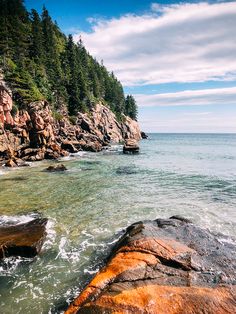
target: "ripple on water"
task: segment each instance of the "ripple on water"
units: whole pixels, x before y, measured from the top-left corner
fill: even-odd
[[[95,154],[90,153],[62,160],[69,172],[53,175],[42,170],[52,163],[46,161],[39,163],[28,169],[6,172],[0,176],[0,207],[3,217],[0,224],[25,222],[34,218],[29,212],[40,212],[45,217],[49,218],[47,229],[48,234],[41,254],[31,263],[19,261],[8,272],[1,269],[0,288],[1,299],[6,313],[60,313],[63,309],[91,278],[101,265],[124,228],[135,221],[168,217],[179,214],[191,219],[202,227],[236,236],[236,215],[235,211],[236,199],[236,185],[234,169],[236,169],[235,159],[229,156],[236,156],[235,137],[221,136],[152,135],[150,140],[140,142],[142,154],[131,156],[122,155],[120,145],[112,151]],[[17,180],[22,176],[28,180]],[[223,151],[226,157],[221,159]]]

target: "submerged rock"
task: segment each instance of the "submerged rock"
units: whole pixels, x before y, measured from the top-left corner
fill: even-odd
[[[122,313],[195,314],[204,313],[215,314],[236,313],[236,245],[227,240],[213,234],[196,226],[179,216],[169,219],[159,219],[152,221],[138,222],[129,227],[124,235],[118,242],[110,256],[108,263],[94,278],[69,307],[65,313]]]
[[[118,167],[116,171],[117,174],[122,175],[128,175],[137,174],[138,172],[138,171],[135,166],[120,166],[122,167]]]
[[[48,166],[50,167],[46,168],[46,171],[51,172],[58,172],[65,171],[68,169],[62,164],[54,166]]]
[[[36,256],[40,251],[44,241],[46,234],[46,229],[47,219],[42,219],[38,218],[33,220],[26,223],[16,225],[8,226],[0,226],[0,259],[7,257],[14,256],[28,257],[30,258]]]
[[[129,139],[125,141],[123,148],[123,153],[138,153],[139,151],[139,147],[138,142],[134,139]]]

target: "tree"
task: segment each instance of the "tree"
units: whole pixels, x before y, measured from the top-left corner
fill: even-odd
[[[125,115],[126,115],[135,120],[137,120],[137,112],[138,114],[137,106],[136,102],[133,96],[131,95],[127,95],[125,102],[125,112],[124,110]]]
[[[45,57],[44,52],[43,32],[41,20],[39,15],[36,10],[32,9],[31,14],[31,21],[32,19],[31,26],[31,36],[30,53],[30,57],[38,64],[42,64],[43,62]]]
[[[23,0],[0,0],[0,66],[4,73],[5,78],[11,86],[15,95],[15,99],[22,104],[41,99],[47,99],[56,110],[62,104],[67,105],[70,114],[75,115],[79,111],[85,112],[91,110],[94,102],[102,100],[116,115],[119,119],[122,113],[126,113],[133,117],[137,117],[137,108],[133,98],[125,99],[122,85],[118,80],[113,73],[109,73],[102,62],[101,64],[88,53],[81,39],[76,44],[70,34],[67,38],[60,30],[56,22],[53,22],[47,10],[44,6],[41,17],[35,9],[32,9],[30,15],[25,8]]]

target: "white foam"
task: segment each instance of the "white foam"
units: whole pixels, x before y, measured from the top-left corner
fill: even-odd
[[[42,250],[46,250],[50,248],[55,243],[56,237],[56,232],[54,228],[55,224],[55,221],[53,219],[49,219],[46,226],[46,231],[47,235],[44,243],[42,247]]]
[[[36,215],[34,214],[28,214],[30,215],[13,216],[4,215],[0,216],[0,225],[13,225],[11,224],[17,225],[22,223],[26,223],[36,218]]]

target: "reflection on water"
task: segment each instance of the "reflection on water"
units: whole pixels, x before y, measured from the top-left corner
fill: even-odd
[[[236,198],[236,135],[184,135],[165,134],[161,135],[152,135],[150,140],[142,141],[140,155],[123,155],[119,146],[105,152],[96,154],[88,153],[76,155],[63,161],[69,171],[62,173],[50,173],[43,171],[51,162],[34,163],[31,168],[6,171],[0,170],[0,203],[1,217],[0,224],[14,222],[19,222],[17,215],[21,215],[21,221],[26,221],[40,214],[49,218],[48,235],[41,254],[33,262],[10,258],[0,265],[0,300],[5,313],[58,313],[65,303],[71,299],[91,277],[101,264],[102,260],[116,239],[114,235],[133,222],[143,219],[152,219],[180,214],[189,218],[204,227],[231,235],[236,236],[236,216],[235,212]]]

